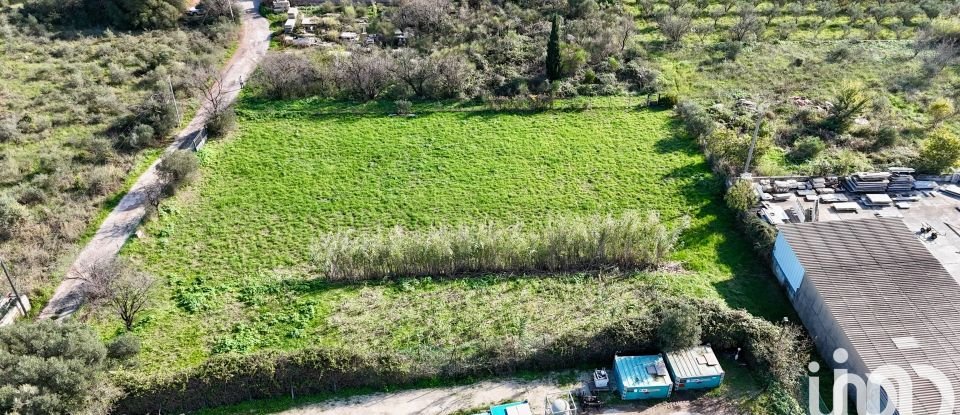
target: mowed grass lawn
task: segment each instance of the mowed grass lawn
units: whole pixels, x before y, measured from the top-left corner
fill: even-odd
[[[693,141],[681,135],[670,111],[640,110],[624,101],[587,110],[561,110],[538,113],[501,113],[484,111],[430,112],[409,118],[372,114],[321,114],[309,108],[331,109],[330,104],[305,101],[276,105],[304,111],[247,112],[235,137],[210,144],[201,152],[202,178],[167,204],[162,216],[146,225],[146,236],[128,243],[125,255],[162,279],[154,303],[134,331],[145,340],[140,370],[155,373],[197,365],[212,354],[302,347],[322,343],[423,353],[469,353],[477,343],[509,336],[522,340],[595,327],[625,311],[638,310],[654,288],[685,295],[719,298],[769,318],[781,318],[789,310],[777,286],[743,238],[733,230],[730,214],[723,206],[720,181],[711,173]],[[491,220],[535,226],[550,215],[614,214],[628,209],[659,211],[668,222],[688,215],[693,221],[673,259],[683,265],[684,272],[627,275],[493,276],[464,279],[409,279],[348,285],[326,283],[310,266],[311,248],[319,234],[339,229],[403,226],[418,229]],[[108,337],[120,332],[120,323],[103,313],[94,317]]]

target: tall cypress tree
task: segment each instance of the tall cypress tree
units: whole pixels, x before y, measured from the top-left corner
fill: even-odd
[[[559,30],[560,30],[559,14],[554,14],[552,22],[551,32],[547,46],[546,69],[546,73],[549,80],[553,81],[561,78],[560,38]]]

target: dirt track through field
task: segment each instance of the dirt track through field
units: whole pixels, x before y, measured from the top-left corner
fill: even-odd
[[[572,390],[570,385],[562,386],[549,379],[533,381],[510,380],[496,381],[486,381],[464,386],[424,389],[367,395],[339,400],[335,400],[293,408],[279,413],[284,415],[441,415],[485,407],[506,401],[529,401],[534,414],[544,414],[546,395]],[[738,413],[728,402],[709,397],[700,397],[692,400],[678,398],[648,406],[641,402],[607,407],[600,410],[591,410],[586,414],[655,415],[732,415]]]
[[[156,168],[159,161],[149,167],[139,178],[110,214],[105,219],[94,236],[74,260],[65,277],[40,315],[41,319],[57,319],[69,316],[77,310],[83,302],[82,287],[83,283],[82,276],[85,269],[98,262],[114,258],[129,237],[136,231],[145,214],[145,190],[159,182]],[[270,33],[269,22],[258,13],[260,0],[238,2],[245,11],[242,18],[241,35],[237,49],[220,74],[225,92],[224,104],[233,102],[239,93],[239,80],[248,78],[268,50]],[[196,115],[167,148],[167,152],[190,147],[206,123],[208,109],[205,105],[198,110]]]

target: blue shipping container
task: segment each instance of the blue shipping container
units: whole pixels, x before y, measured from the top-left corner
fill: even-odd
[[[715,388],[721,385],[724,376],[724,372],[710,346],[698,346],[696,347],[666,353],[665,356],[668,369],[676,390],[703,389]]]
[[[673,384],[667,370],[663,357],[658,355],[650,356],[615,356],[614,367],[614,373],[616,385],[622,400],[655,399],[665,399],[671,395]]]

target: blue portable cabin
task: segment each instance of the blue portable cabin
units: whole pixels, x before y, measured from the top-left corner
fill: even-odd
[[[705,389],[720,387],[724,377],[724,372],[710,346],[697,346],[690,348],[665,353],[665,357],[668,370],[676,390]]]
[[[494,406],[490,408],[490,415],[532,415],[532,411],[527,401],[522,402],[515,402],[504,404]]]
[[[615,356],[614,367],[615,383],[619,392],[621,399],[626,400],[655,399],[665,399],[671,395],[673,384],[666,368],[662,355],[651,355],[649,356]]]

